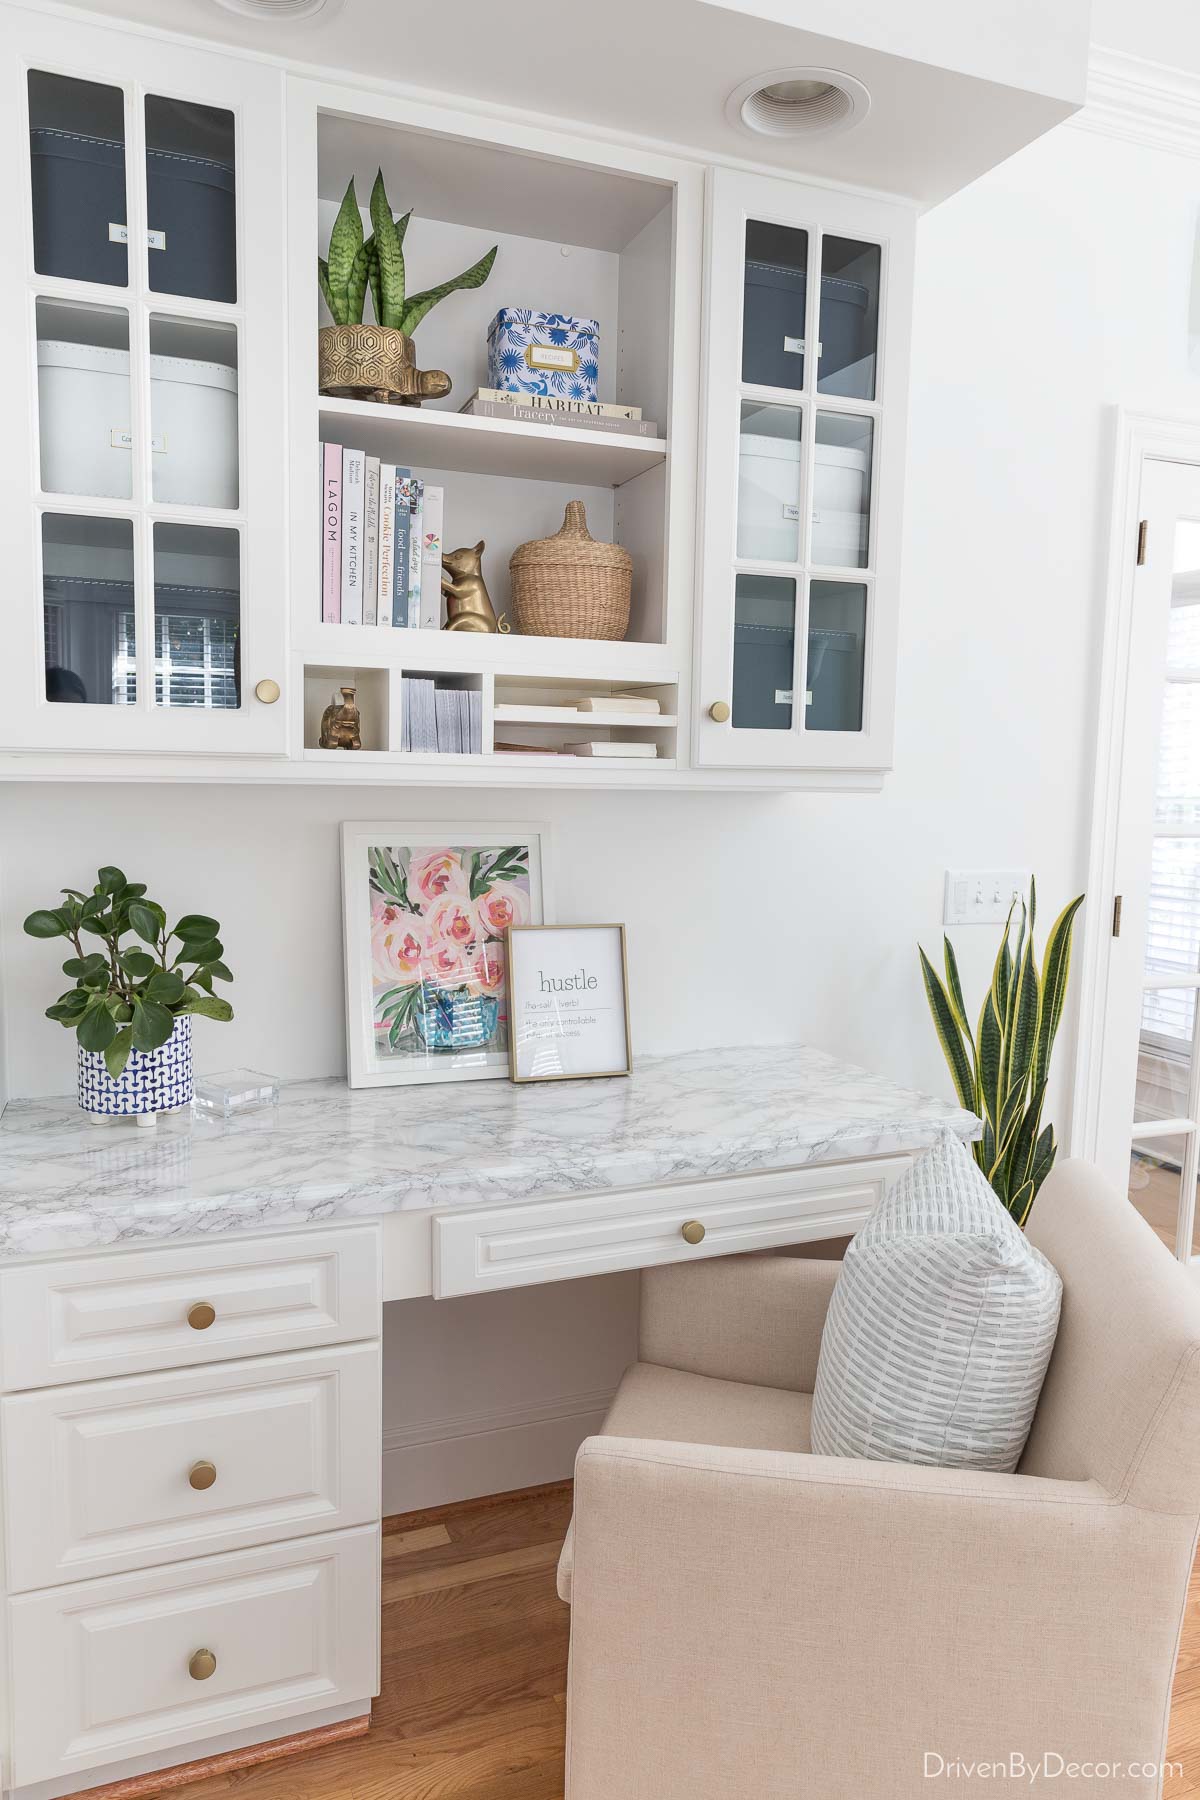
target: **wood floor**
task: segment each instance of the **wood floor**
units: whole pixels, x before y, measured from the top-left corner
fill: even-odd
[[[569,1485],[559,1488],[386,1523],[383,1561],[383,1687],[369,1735],[288,1761],[211,1778],[182,1790],[177,1800],[562,1800],[568,1610],[555,1596],[554,1568],[570,1511]],[[1200,1800],[1200,1572],[1194,1575],[1173,1701],[1168,1757],[1182,1763],[1182,1774],[1167,1779],[1163,1800]]]

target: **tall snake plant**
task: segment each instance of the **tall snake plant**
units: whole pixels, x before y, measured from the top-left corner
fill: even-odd
[[[945,983],[922,948],[919,952],[924,983],[934,1023],[961,1105],[983,1119],[983,1135],[973,1146],[975,1159],[997,1195],[1019,1225],[1024,1226],[1040,1186],[1053,1165],[1058,1150],[1053,1124],[1041,1125],[1051,1055],[1065,1000],[1074,920],[1085,896],[1079,895],[1065,907],[1051,927],[1040,973],[1033,938],[1036,911],[1036,884],[1031,882],[1029,902],[1011,906],[974,1037],[969,1026],[954,949],[944,937]]]
[[[378,324],[410,334],[434,306],[452,292],[481,287],[489,275],[497,253],[497,245],[476,263],[451,280],[411,296],[406,293],[403,245],[412,210],[396,220],[393,216],[380,169],[374,181],[370,201],[371,235],[365,238],[353,178],[349,183],[331,233],[327,259],[318,258],[319,288],[335,324],[362,324],[366,290],[370,286]]]

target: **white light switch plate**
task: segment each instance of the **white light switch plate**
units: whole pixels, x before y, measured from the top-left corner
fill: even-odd
[[[980,923],[1004,923],[1014,898],[1028,897],[1031,871],[1022,869],[980,870],[950,869],[945,873],[944,920],[945,925]]]

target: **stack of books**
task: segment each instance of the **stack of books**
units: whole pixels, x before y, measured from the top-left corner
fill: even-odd
[[[490,388],[480,388],[460,409],[463,413],[479,417],[512,419],[519,422],[576,427],[655,438],[659,436],[657,423],[642,418],[641,407],[571,399],[557,395],[521,394]]]
[[[482,752],[482,693],[477,689],[467,689],[441,684],[434,677],[406,676],[402,678],[402,750],[423,753],[456,753],[478,754]]]
[[[356,448],[334,444],[319,445],[321,500],[321,622],[439,630],[442,622],[441,574],[444,490]]]

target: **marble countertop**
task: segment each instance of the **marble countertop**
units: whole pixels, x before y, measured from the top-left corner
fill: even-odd
[[[502,1204],[624,1187],[848,1160],[921,1148],[946,1124],[966,1140],[979,1130],[971,1114],[800,1045],[700,1051],[639,1061],[631,1077],[516,1087],[498,1080],[352,1091],[339,1079],[284,1084],[279,1104],[224,1123],[171,1115],[149,1132],[129,1123],[98,1129],[69,1100],[13,1102],[0,1117],[0,1258],[333,1220],[369,1219],[400,1210]]]

